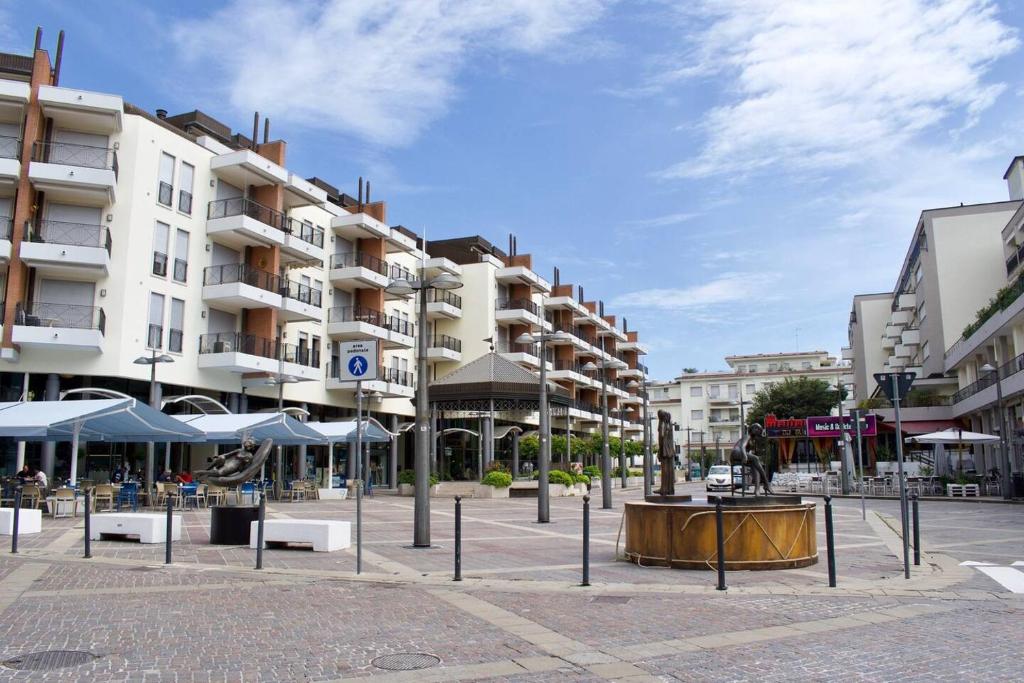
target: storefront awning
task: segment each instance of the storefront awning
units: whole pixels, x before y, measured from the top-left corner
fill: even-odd
[[[323,436],[326,441],[330,443],[342,442],[355,444],[356,438],[356,421],[352,419],[332,422],[309,422],[304,424]],[[378,443],[389,442],[393,437],[376,419],[370,418],[362,421],[361,439],[363,442]]]
[[[920,421],[902,421],[901,426],[903,434],[911,436],[924,434],[951,429],[956,429],[963,426],[956,420],[922,420]],[[878,421],[879,431],[895,432],[895,422],[887,422]]]
[[[172,417],[197,429],[204,435],[203,440],[209,443],[238,443],[248,436],[259,442],[270,437],[276,445],[314,445],[326,443],[323,436],[303,423],[284,413],[241,413],[243,414],[177,415]]]

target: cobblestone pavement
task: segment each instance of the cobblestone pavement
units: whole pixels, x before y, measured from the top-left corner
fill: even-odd
[[[355,550],[319,554],[302,549],[268,549],[262,571],[254,570],[255,550],[209,545],[209,512],[183,512],[183,538],[174,545],[174,564],[164,565],[164,546],[121,541],[93,541],[93,559],[83,559],[83,519],[44,519],[43,533],[21,537],[17,556],[9,553],[8,536],[0,550],[0,662],[47,650],[81,650],[94,655],[86,664],[44,671],[26,671],[0,665],[0,681],[106,681],[173,682],[326,681],[373,676],[385,681],[551,681],[894,680],[1020,681],[1019,653],[1024,649],[1024,599],[964,560],[1006,567],[1024,560],[1024,506],[968,502],[921,502],[923,561],[903,579],[898,504],[869,499],[864,520],[858,499],[835,500],[838,588],[828,588],[820,501],[818,526],[822,562],[809,568],[769,572],[729,572],[727,591],[715,591],[715,572],[642,568],[618,560],[623,500],[638,500],[640,492],[616,490],[613,510],[601,510],[598,495],[592,508],[591,588],[580,588],[582,500],[575,498],[552,499],[551,524],[537,525],[535,499],[467,500],[463,502],[463,582],[452,582],[453,500],[432,499],[432,549],[412,549],[412,500],[380,493],[364,503],[363,574],[355,575]],[[268,516],[355,520],[352,500],[270,504]],[[380,668],[379,656],[404,653],[431,653],[441,660],[430,668],[401,672]],[[694,484],[681,486],[698,498],[704,492]]]

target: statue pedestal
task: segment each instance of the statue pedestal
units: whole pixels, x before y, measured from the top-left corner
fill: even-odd
[[[249,505],[229,506],[214,505],[210,507],[211,512],[210,545],[243,545],[248,546],[250,542],[250,524],[258,519],[258,506]]]
[[[743,507],[756,506],[789,505],[800,505],[802,501],[800,496],[792,495],[773,495],[744,496],[740,495],[708,495],[707,498],[709,504],[713,506],[720,500],[723,506]]]
[[[688,502],[692,501],[692,495],[664,495],[656,493],[645,497],[645,501],[649,503],[660,503],[667,504]]]

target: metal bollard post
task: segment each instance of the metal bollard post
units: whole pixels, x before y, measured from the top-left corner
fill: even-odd
[[[722,504],[720,498],[716,503],[715,513],[716,519],[717,566],[718,582],[716,589],[722,591],[727,590],[725,575],[724,540],[724,521]]]
[[[914,566],[920,566],[920,545],[919,522],[919,510],[918,493],[912,494],[912,511],[913,533],[914,559]]]
[[[12,524],[12,538],[11,553],[15,555],[18,551],[18,539],[20,515],[20,510],[22,503],[22,489],[19,485],[16,490],[15,494]]]
[[[454,555],[454,581],[462,581],[461,568],[461,504],[462,496],[456,496],[455,499]]]
[[[92,557],[91,552],[91,515],[90,511],[91,499],[91,490],[86,490],[84,494],[84,558],[88,559]]]
[[[590,530],[590,495],[585,495],[583,499],[584,503],[583,508],[583,547],[582,570],[582,579],[581,586],[586,587],[591,585],[589,580],[590,568],[589,564]]]
[[[833,516],[831,500],[831,496],[824,496],[825,504],[825,512],[826,534],[827,554],[829,586],[833,588],[837,586],[836,577],[834,542]]]
[[[172,546],[173,524],[173,499],[168,495],[166,507],[166,527],[165,550],[165,564],[172,564]]]
[[[257,548],[256,569],[260,571],[263,567],[264,528],[266,504],[265,503],[266,499],[265,494],[261,494],[258,512],[257,537]]]

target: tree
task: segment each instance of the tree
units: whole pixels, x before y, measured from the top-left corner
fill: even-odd
[[[781,419],[793,418],[801,419],[813,416],[829,415],[838,404],[839,398],[838,390],[823,380],[806,377],[788,378],[781,382],[766,386],[755,394],[753,401],[746,415],[746,423],[748,427],[755,423],[764,425],[765,415],[772,414]],[[767,439],[759,439],[754,445],[759,452],[765,453],[767,448]],[[770,469],[775,470],[775,456],[773,452]],[[844,389],[843,398],[847,395]]]
[[[682,369],[682,373],[685,374],[694,374],[698,372],[697,368],[693,367],[686,367]]]

